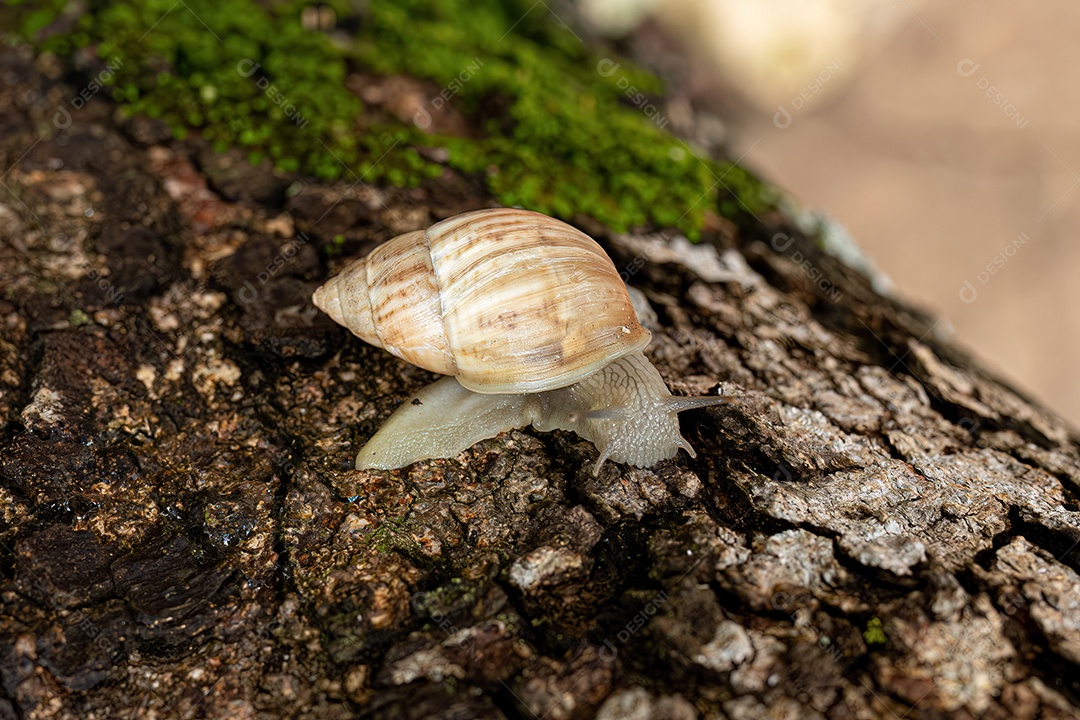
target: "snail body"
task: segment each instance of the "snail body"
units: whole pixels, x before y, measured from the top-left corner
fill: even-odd
[[[674,456],[680,447],[695,455],[679,430],[677,412],[726,401],[723,397],[690,398],[672,397],[658,372],[642,353],[652,335],[639,323],[626,288],[610,259],[595,241],[573,227],[542,214],[514,209],[493,209],[465,213],[390,240],[348,266],[314,293],[313,303],[360,338],[420,367],[449,376],[428,386],[396,410],[358,454],[357,469],[395,469],[423,459],[452,457],[480,440],[530,424],[540,431],[568,429],[593,442],[600,451],[597,471],[607,459],[643,467]]]

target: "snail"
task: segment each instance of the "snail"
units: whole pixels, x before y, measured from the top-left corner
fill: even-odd
[[[608,459],[644,468],[676,455],[680,447],[697,456],[679,431],[679,412],[725,402],[729,397],[674,397],[643,352],[652,335],[639,323],[627,290],[610,258],[593,239],[569,225],[539,213],[507,208],[468,212],[392,239],[350,264],[314,292],[313,304],[361,339],[411,363],[446,377],[424,388],[395,411],[357,455],[356,469],[394,469],[425,459],[453,457],[476,442],[530,424],[539,431],[569,430],[592,442],[600,452],[594,475]]]

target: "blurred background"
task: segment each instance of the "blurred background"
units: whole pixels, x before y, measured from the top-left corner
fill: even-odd
[[[713,130],[742,162],[788,190],[799,201],[839,220],[895,284],[898,294],[933,311],[987,365],[1080,427],[1080,383],[1075,378],[1080,350],[1080,245],[1074,239],[1080,223],[1080,135],[1076,131],[1080,87],[1074,82],[1080,47],[1071,37],[1080,20],[1080,6],[1060,0],[1024,6],[1001,1],[928,4],[919,0],[758,0],[581,0],[581,13],[597,32],[625,40],[648,65],[662,65],[673,51],[684,60],[667,68],[689,103],[709,107],[719,120]]]

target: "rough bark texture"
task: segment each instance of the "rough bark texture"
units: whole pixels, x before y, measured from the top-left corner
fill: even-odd
[[[515,430],[455,457],[393,472],[353,471],[354,453],[397,404],[432,377],[350,337],[309,305],[310,291],[346,260],[395,234],[490,202],[471,181],[451,174],[417,190],[312,184],[287,197],[288,179],[191,142],[174,143],[150,120],[119,122],[106,102],[88,102],[69,130],[53,133],[51,97],[72,95],[15,52],[0,55],[0,287],[0,718],[89,717],[671,718],[1080,717],[1079,443],[1064,425],[982,371],[935,333],[934,321],[873,291],[869,281],[772,216],[750,231],[718,224],[702,247],[612,234],[585,223],[654,307],[652,358],[676,393],[733,392],[741,402],[683,416],[684,432],[699,452],[644,471],[608,463],[594,479],[595,448],[570,434]]]

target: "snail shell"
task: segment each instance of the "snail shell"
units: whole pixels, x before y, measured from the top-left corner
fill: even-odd
[[[581,380],[618,358],[646,347],[652,335],[638,323],[629,295],[612,262],[595,241],[571,226],[541,214],[515,209],[495,209],[465,213],[392,239],[352,264],[314,293],[315,305],[362,339],[422,368],[456,377],[461,386],[479,393],[534,393],[565,387]]]
[[[531,423],[538,430],[568,429],[593,442],[600,451],[594,475],[607,459],[643,467],[676,455],[680,448],[695,453],[679,431],[678,412],[725,402],[727,397],[679,398],[671,396],[662,378],[642,352],[652,335],[639,324],[630,296],[611,260],[594,240],[569,225],[538,213],[512,209],[492,209],[463,214],[389,240],[315,291],[313,303],[360,338],[422,368],[450,376],[429,385],[397,409],[357,455],[357,469],[401,467],[422,459],[452,457],[476,442]]]

